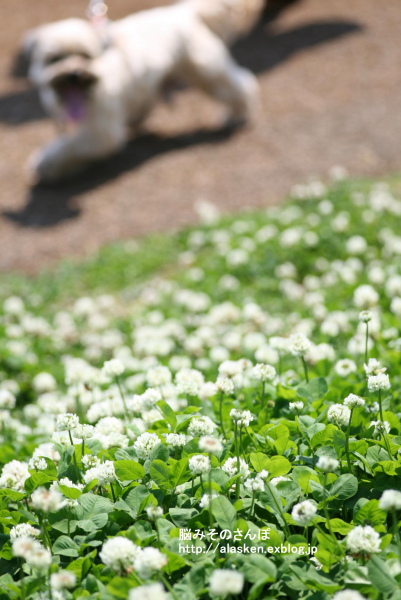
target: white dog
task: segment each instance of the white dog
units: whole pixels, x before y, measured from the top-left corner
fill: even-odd
[[[91,161],[111,155],[123,147],[130,137],[130,129],[142,123],[168,85],[176,81],[196,86],[228,107],[230,118],[238,122],[250,117],[258,92],[257,82],[252,73],[236,64],[226,46],[252,27],[263,7],[265,0],[183,0],[171,6],[147,10],[108,24],[105,29],[99,29],[87,20],[70,19],[43,26],[29,33],[25,45],[31,61],[29,78],[38,87],[44,107],[57,123],[60,135],[56,140],[33,155],[28,163],[33,182],[51,182],[77,171]]]

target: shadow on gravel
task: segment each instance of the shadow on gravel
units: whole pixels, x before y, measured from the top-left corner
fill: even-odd
[[[56,186],[36,186],[29,191],[26,206],[19,211],[5,211],[2,216],[24,227],[46,228],[67,220],[77,218],[82,210],[74,206],[76,197],[105,183],[159,155],[164,154],[202,144],[216,144],[228,140],[236,130],[231,127],[219,130],[204,129],[174,137],[167,138],[154,134],[141,137],[130,143],[124,151],[109,159],[94,164],[79,175]],[[273,0],[273,9],[267,10],[260,22],[250,35],[236,44],[233,50],[234,55],[239,63],[260,74],[270,71],[297,53],[363,30],[363,26],[356,22],[343,20],[316,22],[278,33],[274,32],[274,21],[281,12],[299,0]],[[46,118],[35,91],[29,89],[0,96],[0,121],[16,126],[31,121]],[[15,77],[20,76],[17,63],[12,70]]]
[[[216,130],[202,129],[177,136],[167,138],[153,134],[146,135],[131,141],[123,151],[108,159],[95,163],[73,178],[55,185],[47,186],[40,185],[32,188],[29,193],[26,206],[19,211],[6,211],[2,213],[3,217],[23,227],[45,228],[53,226],[63,221],[74,219],[80,215],[81,209],[74,207],[74,199],[85,192],[95,189],[107,182],[117,178],[125,172],[132,170],[159,155],[203,144],[217,144],[227,141],[238,129],[234,127],[226,127]]]

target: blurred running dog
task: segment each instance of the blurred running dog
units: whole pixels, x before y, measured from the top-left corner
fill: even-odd
[[[97,28],[91,22],[79,19],[70,19],[43,26],[28,33],[24,46],[30,60],[29,79],[38,87],[43,105],[57,124],[60,134],[56,140],[33,155],[29,161],[29,171],[32,182],[52,182],[75,172],[90,162],[110,155],[122,148],[129,139],[131,128],[139,125],[147,116],[168,85],[176,81],[198,87],[228,107],[230,119],[236,122],[244,121],[251,115],[258,93],[258,85],[252,73],[236,64],[228,50],[228,45],[251,28],[263,9],[264,0],[182,0],[171,6],[146,10],[115,22],[110,22],[103,28]]]

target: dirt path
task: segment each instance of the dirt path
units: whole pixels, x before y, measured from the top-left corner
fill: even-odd
[[[24,181],[22,167],[31,151],[52,138],[54,129],[42,113],[35,95],[23,82],[10,77],[10,65],[20,37],[28,28],[40,23],[69,16],[80,16],[85,9],[86,1],[26,0],[2,0],[0,50],[0,270],[16,269],[32,272],[51,264],[61,257],[86,255],[105,242],[160,230],[171,230],[195,220],[194,203],[200,199],[206,199],[229,211],[276,202],[295,184],[315,174],[325,176],[333,164],[345,165],[353,175],[383,174],[391,170],[401,170],[401,46],[400,42],[401,12],[399,0],[374,1],[366,0],[300,0],[273,18],[271,13],[250,36],[235,48],[238,61],[257,72],[262,89],[263,107],[257,126],[230,134],[217,128],[219,110],[210,100],[191,90],[180,94],[173,105],[158,107],[149,124],[150,134],[132,143],[121,155],[94,167],[83,176],[60,187],[29,189]],[[117,18],[137,9],[164,3],[150,0],[110,0],[111,16]]]

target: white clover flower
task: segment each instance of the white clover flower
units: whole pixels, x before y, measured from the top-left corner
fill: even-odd
[[[47,467],[47,463],[45,459],[44,458],[36,457],[32,457],[29,462],[27,467],[31,470],[36,470],[41,471],[46,469]]]
[[[114,433],[123,433],[125,429],[124,424],[122,420],[116,417],[111,416],[107,416],[100,419],[96,425],[94,435],[99,434],[108,435]]]
[[[211,464],[209,456],[199,455],[195,455],[189,459],[189,468],[193,474],[204,474],[209,472],[211,468]]]
[[[314,565],[317,570],[321,570],[323,567],[322,563],[314,556],[313,555],[310,559],[310,560]]]
[[[67,570],[63,570],[56,573],[53,573],[50,577],[50,585],[53,590],[57,590],[70,589],[76,586],[77,579],[75,573]]]
[[[118,377],[124,373],[125,369],[124,364],[118,359],[115,358],[104,362],[102,369],[102,374],[106,377],[110,378],[114,378]]]
[[[379,403],[376,401],[369,405],[371,406],[365,405],[365,410],[370,413],[376,414],[379,412],[380,408]]]
[[[145,410],[149,410],[155,406],[162,398],[161,392],[157,390],[152,388],[148,388],[141,396],[143,407]]]
[[[302,411],[304,407],[304,403],[301,401],[296,401],[294,402],[290,402],[289,405],[289,409],[292,413],[293,412],[297,413]]]
[[[346,544],[351,553],[358,556],[361,555],[370,555],[380,552],[381,539],[379,533],[374,530],[371,526],[357,526],[346,536]]]
[[[99,484],[103,486],[107,484],[112,483],[116,480],[116,474],[114,465],[113,461],[108,460],[103,463],[100,463],[96,468],[97,477]],[[89,473],[89,470],[84,477]]]
[[[363,596],[358,592],[359,591],[348,589],[334,593],[333,600],[368,600]]]
[[[394,297],[391,302],[390,309],[392,313],[399,317],[401,316],[401,297]]]
[[[25,312],[25,306],[23,301],[20,297],[16,296],[10,296],[5,300],[3,304],[3,308],[4,312],[13,315],[19,315]]]
[[[203,495],[199,503],[200,508],[202,509],[209,508],[210,504],[210,494],[208,493]],[[211,496],[212,500],[219,497],[218,493],[212,492]]]
[[[5,389],[0,389],[0,409],[11,409],[15,408],[16,403],[16,399],[14,394],[12,394],[9,390]]]
[[[12,489],[16,491],[24,491],[24,487],[26,479],[30,478],[30,473],[28,469],[28,464],[18,460],[14,460],[4,465],[0,479],[0,489],[5,488]]]
[[[243,427],[247,427],[251,424],[249,423],[254,420],[254,416],[252,414],[249,410],[243,410],[233,409],[230,411],[230,415],[234,422],[236,422],[238,426]]]
[[[32,382],[33,387],[35,391],[41,394],[47,392],[51,392],[57,389],[57,384],[56,380],[52,374],[46,372],[42,372],[37,374],[34,378]]]
[[[56,490],[60,491],[58,486],[62,485],[68,487],[77,489],[82,491],[85,486],[83,484],[77,483],[72,482],[68,477],[64,477],[66,478],[63,478],[58,481],[53,482],[51,486],[50,487],[51,490]]]
[[[228,569],[216,569],[212,574],[210,578],[210,593],[213,595],[219,596],[224,598],[229,595],[238,595],[242,592],[244,585],[244,576],[241,572]]]
[[[358,407],[363,407],[365,404],[365,400],[359,396],[356,395],[351,393],[344,400],[344,405],[351,409]]]
[[[64,498],[62,494],[57,490],[48,490],[43,487],[38,487],[32,494],[31,498],[33,509],[40,510],[46,513],[55,512],[59,511],[64,505]]]
[[[190,437],[183,434],[169,433],[171,434],[162,434],[165,438],[167,444],[172,446],[175,447],[182,447],[191,439]]]
[[[147,515],[149,519],[155,521],[163,516],[163,508],[159,506],[155,506],[151,505],[146,508]]]
[[[145,432],[139,436],[133,445],[138,457],[142,459],[146,459],[149,455],[152,450],[156,445],[160,443],[159,437],[154,433]]]
[[[91,425],[87,424],[79,424],[73,431],[74,438],[75,437],[79,439],[85,440],[89,439],[93,437],[95,432],[95,428]]]
[[[317,462],[316,466],[320,469],[326,473],[333,472],[338,469],[340,463],[337,459],[327,456],[320,456]]]
[[[59,431],[71,431],[76,428],[79,424],[79,417],[75,414],[69,413],[65,413],[57,416],[56,423]]]
[[[243,363],[239,360],[233,361],[235,360],[225,360],[220,364],[218,369],[219,375],[223,378],[231,378],[242,373],[243,371]]]
[[[276,377],[276,369],[272,366],[267,364],[259,363],[253,368],[252,372],[252,376],[256,379],[262,382],[271,381]]]
[[[127,538],[120,536],[116,536],[116,537],[108,539],[103,545],[99,555],[102,562],[108,567],[117,572],[121,573],[128,570],[133,567],[135,559],[142,553],[142,549]]]
[[[129,600],[168,600],[169,597],[163,587],[161,583],[156,582],[148,585],[139,586],[130,590],[129,595]]]
[[[152,388],[157,387],[163,386],[171,383],[172,379],[172,375],[170,370],[167,366],[158,365],[158,366],[148,370],[146,377],[148,385]]]
[[[300,332],[290,336],[288,344],[288,349],[290,353],[294,356],[298,356],[302,357],[306,355],[310,351],[312,347],[312,343],[311,342],[304,333]]]
[[[379,505],[382,510],[388,511],[392,511],[401,510],[401,492],[396,490],[385,490],[380,498]]]
[[[373,438],[374,437],[379,437],[384,434],[390,432],[391,428],[390,422],[378,420],[376,421],[372,421],[369,425],[369,427],[374,426]]]
[[[34,548],[31,553],[30,551],[25,558],[27,563],[30,567],[39,571],[43,571],[48,569],[52,562],[52,556],[50,551],[44,548],[40,547],[41,548]]]
[[[283,482],[291,481],[291,479],[287,477],[283,476],[277,476],[279,477],[271,478],[273,479],[269,482],[273,485],[276,486],[280,483]]]
[[[147,547],[134,559],[134,568],[138,573],[141,578],[146,579],[150,578],[155,572],[162,570],[163,567],[167,565],[168,560],[166,555],[161,552],[157,549],[152,547]]]
[[[382,367],[381,363],[376,359],[373,358],[369,359],[368,364],[364,364],[364,369],[367,376],[378,375],[382,374],[386,372],[386,367]]]
[[[341,404],[334,404],[329,408],[327,416],[328,421],[333,423],[340,427],[343,426],[347,426],[349,423],[351,412],[348,407]]]
[[[182,394],[192,396],[198,395],[200,390],[204,384],[204,377],[202,373],[196,369],[184,368],[176,373],[175,381],[176,387],[178,394]]]
[[[100,460],[97,456],[91,455],[84,455],[82,458],[82,463],[85,469],[89,469],[95,467],[96,467],[100,464]]]
[[[223,451],[224,447],[221,441],[211,436],[202,436],[199,441],[199,449],[204,452],[207,452],[211,454],[218,454]]]
[[[197,417],[193,417],[190,422],[188,429],[188,433],[194,437],[206,436],[207,435],[212,435],[217,426],[209,417],[205,416],[201,416]]]
[[[218,391],[226,395],[231,395],[233,394],[235,390],[235,386],[233,382],[230,378],[222,376],[219,376],[216,381],[216,387]]]
[[[202,385],[198,395],[201,400],[208,400],[216,395],[218,391],[216,384],[212,382],[207,382]]]
[[[262,478],[257,477],[253,479],[246,479],[244,483],[244,486],[248,491],[253,493],[259,491],[264,491],[265,487],[264,482]]]
[[[370,392],[375,392],[381,390],[390,390],[391,386],[390,380],[388,374],[382,373],[378,375],[372,375],[368,376],[368,388]]]
[[[367,323],[371,321],[373,319],[373,315],[371,311],[366,310],[359,312],[358,320],[363,323]]]
[[[315,517],[317,513],[317,507],[314,503],[309,500],[305,500],[295,505],[292,510],[291,515],[294,521],[299,525],[304,526],[308,526],[312,522]]]
[[[336,363],[335,367],[334,367],[337,374],[342,377],[346,377],[353,373],[357,372],[357,367],[354,361],[350,359],[341,359]]]
[[[34,451],[33,456],[36,457],[42,457],[49,458],[55,462],[58,462],[60,459],[60,454],[55,448],[53,443],[43,443],[38,446]]]
[[[36,540],[30,536],[19,536],[12,541],[12,549],[14,556],[23,558],[27,559],[26,558],[29,554],[42,548],[42,546],[38,540]]]
[[[222,466],[223,471],[229,475],[230,477],[234,477],[238,472],[238,466],[236,457],[228,458]],[[249,477],[250,473],[250,470],[246,462],[240,457],[240,473],[242,473],[241,481]]]
[[[13,527],[10,531],[10,537],[11,543],[18,538],[24,537],[29,537],[34,538],[40,536],[40,531],[36,528],[27,523],[21,523]]]
[[[365,310],[374,306],[379,302],[379,295],[372,286],[368,285],[362,285],[355,289],[354,296],[354,304],[359,308],[365,309]]]

